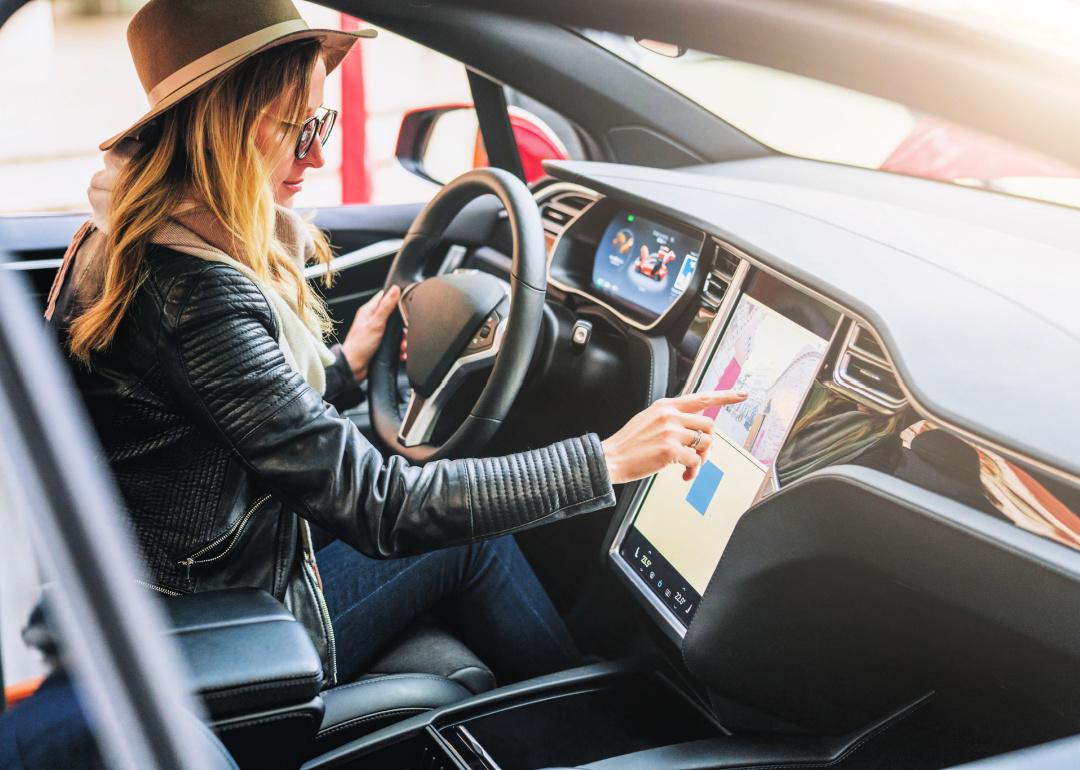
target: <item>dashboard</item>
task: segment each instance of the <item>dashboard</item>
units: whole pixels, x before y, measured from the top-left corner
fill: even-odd
[[[836,467],[867,466],[957,500],[987,516],[1080,550],[1080,526],[1075,495],[1057,483],[1072,475],[977,435],[932,409],[895,362],[895,345],[886,345],[873,313],[797,269],[799,252],[792,254],[787,266],[749,250],[725,229],[709,227],[687,202],[707,199],[708,187],[694,197],[686,174],[647,170],[648,179],[625,185],[568,172],[541,201],[549,239],[549,288],[583,312],[593,307],[617,326],[666,340],[688,366],[678,370],[668,394],[730,389],[748,392],[746,402],[713,411],[714,433],[708,459],[690,483],[676,465],[627,489],[618,511],[619,525],[606,550],[611,567],[660,627],[678,645],[686,638],[741,522],[750,510],[766,510],[770,499],[807,476]],[[661,190],[653,176],[669,181],[688,212],[682,217],[669,200],[626,192],[630,189]],[[887,271],[876,277],[877,288],[894,293]],[[805,243],[802,250],[810,256],[821,243]],[[968,463],[961,472],[952,464],[957,457]],[[1026,504],[1037,497],[1052,504]]]
[[[679,321],[691,313],[698,331],[682,393],[734,389],[749,394],[743,403],[706,412],[715,422],[708,458],[692,482],[682,480],[681,466],[674,465],[637,486],[608,554],[620,577],[640,596],[668,632],[681,639],[691,622],[736,525],[747,509],[781,487],[777,464],[794,425],[805,410],[813,386],[840,388],[832,373],[851,367],[851,345],[843,346],[847,366],[834,367],[841,340],[860,327],[839,308],[747,258],[739,250],[686,223],[593,194],[580,198],[572,191],[576,212],[561,229],[549,242],[549,284],[607,310],[614,320],[642,331],[679,337]],[[877,362],[863,362],[880,368],[878,387],[861,393],[862,402],[890,414],[906,406],[902,391],[881,392],[880,384],[890,378],[883,352]],[[797,475],[797,463],[785,456],[785,476],[786,481]]]
[[[865,409],[881,422],[907,405],[900,389],[881,387],[894,380],[884,353],[862,363],[879,369],[874,387],[859,390],[856,378],[838,379],[834,374],[852,369],[852,331],[861,329],[841,308],[754,262],[735,248],[692,226],[641,207],[626,207],[612,198],[571,194],[576,200],[574,215],[549,242],[549,284],[605,309],[617,321],[642,331],[679,336],[679,321],[691,315],[699,333],[681,393],[734,389],[749,394],[745,402],[705,412],[714,420],[713,439],[707,459],[692,482],[682,480],[682,467],[673,465],[637,486],[608,554],[616,570],[673,637],[684,637],[738,521],[752,506],[780,488],[779,460],[787,482],[801,474],[797,452],[781,457],[795,423],[806,415],[813,388],[847,392],[853,410]]]

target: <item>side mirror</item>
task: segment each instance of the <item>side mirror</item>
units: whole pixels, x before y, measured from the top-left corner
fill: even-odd
[[[398,136],[396,157],[406,170],[424,179],[441,185],[470,169],[489,165],[473,104],[450,104],[414,110],[404,114]],[[528,111],[511,105],[509,112],[511,125],[521,158],[527,183],[544,176],[542,161],[547,159],[566,160],[570,157],[565,145],[548,125]]]
[[[477,163],[477,150],[483,150],[477,118],[472,104],[449,104],[413,110],[403,116],[397,140],[396,157],[406,170],[426,180],[441,185],[483,163]]]

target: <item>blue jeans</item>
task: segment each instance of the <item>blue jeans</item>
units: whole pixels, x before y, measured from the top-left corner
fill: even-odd
[[[444,620],[460,639],[490,667],[500,685],[578,665],[581,658],[564,624],[513,538],[508,536],[470,545],[453,547],[405,558],[378,560],[366,557],[340,540],[319,549],[316,554],[337,641],[337,656],[340,681],[348,681],[364,673],[391,642],[422,614],[432,613]]]

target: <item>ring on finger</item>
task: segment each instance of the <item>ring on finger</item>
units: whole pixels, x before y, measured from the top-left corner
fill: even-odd
[[[695,430],[693,441],[689,445],[689,449],[697,449],[700,443],[703,433],[700,429]]]

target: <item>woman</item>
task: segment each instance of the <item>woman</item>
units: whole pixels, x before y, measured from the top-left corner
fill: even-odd
[[[739,399],[727,393],[669,400],[649,408],[604,442],[592,434],[500,459],[441,461],[414,468],[399,457],[384,459],[333,406],[354,397],[397,296],[395,289],[364,306],[341,348],[330,352],[322,342],[329,325],[325,307],[301,276],[304,260],[330,258],[325,235],[306,227],[289,208],[308,168],[320,166],[333,112],[320,109],[326,73],[339,63],[356,36],[306,27],[289,0],[150,0],[128,26],[129,46],[153,107],[141,120],[102,145],[102,150],[137,134],[129,159],[117,169],[107,211],[77,234],[50,298],[50,308],[122,493],[156,589],[171,594],[235,586],[260,586],[282,600],[309,629],[324,658],[328,684],[355,677],[416,616],[435,607],[453,608],[459,631],[503,681],[574,665],[577,655],[569,635],[512,539],[492,537],[613,504],[612,484],[642,478],[674,460],[692,476],[709,446],[712,422],[697,411]],[[316,553],[308,522],[337,538]]]

